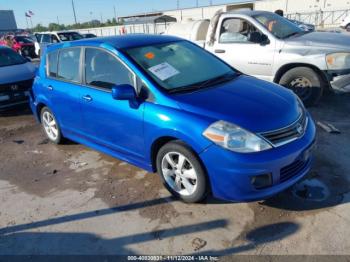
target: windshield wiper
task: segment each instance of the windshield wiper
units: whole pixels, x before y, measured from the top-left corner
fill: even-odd
[[[222,83],[227,82],[232,80],[240,75],[241,74],[237,72],[235,73],[228,73],[199,83],[182,87],[177,88],[170,90],[169,89],[169,93],[179,93],[193,91],[201,89]]]

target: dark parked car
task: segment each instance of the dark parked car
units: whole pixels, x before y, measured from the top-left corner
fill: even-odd
[[[15,36],[14,39],[20,46],[20,53],[25,57],[36,58],[37,56],[35,49],[35,43],[31,38],[24,36]]]
[[[85,38],[94,38],[98,37],[94,34],[90,33],[85,33],[87,34],[83,34],[81,35]]]
[[[4,47],[0,46],[0,110],[2,110],[21,104],[27,103],[28,101],[29,92],[32,86],[34,75],[35,77],[35,66],[25,58],[20,55],[8,47]]]

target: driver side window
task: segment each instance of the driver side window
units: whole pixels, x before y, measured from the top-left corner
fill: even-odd
[[[250,39],[250,35],[254,32],[258,32],[258,31],[255,26],[254,26],[245,20],[237,18],[231,18],[224,20],[221,27],[220,34],[219,43],[253,43]]]
[[[110,90],[115,85],[127,84],[135,86],[133,73],[127,68],[117,59],[112,55],[102,50],[94,48],[85,48],[85,81],[87,85]]]

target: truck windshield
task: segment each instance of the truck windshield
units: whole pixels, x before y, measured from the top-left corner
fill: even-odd
[[[272,13],[263,13],[253,16],[253,17],[275,36],[280,39],[285,39],[289,37],[305,33],[305,31],[300,28],[296,25],[291,22],[287,19],[276,14]]]
[[[207,87],[216,84],[231,80],[239,74],[219,59],[208,53],[201,48],[193,44],[186,41],[178,41],[169,43],[132,48],[125,51],[149,76],[163,88],[173,93],[178,92],[183,92]]]
[[[9,66],[14,65],[23,64],[27,62],[27,60],[20,55],[16,53],[16,52],[9,48],[0,48],[0,67]]]

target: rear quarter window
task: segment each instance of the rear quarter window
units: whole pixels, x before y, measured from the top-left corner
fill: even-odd
[[[57,72],[58,64],[57,66],[58,60],[58,51],[53,51],[55,52],[50,52],[47,56],[47,76],[52,77],[57,77]]]
[[[69,49],[64,49],[60,50],[58,57],[57,77],[64,80],[74,82],[80,82],[80,66],[81,48],[67,48]]]

